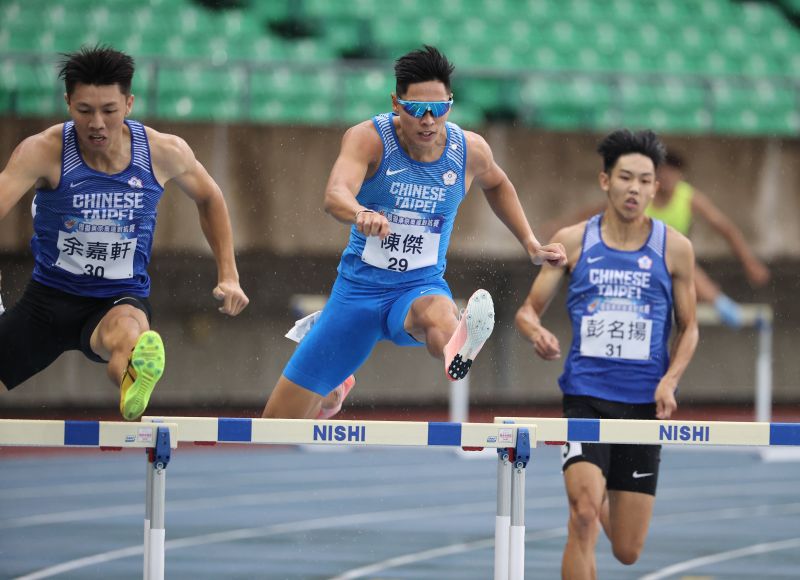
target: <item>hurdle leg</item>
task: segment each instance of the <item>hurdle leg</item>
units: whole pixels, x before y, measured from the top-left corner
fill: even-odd
[[[517,460],[511,471],[511,510],[509,536],[509,580],[524,580],[525,550],[525,468],[525,463]]]
[[[531,442],[530,434],[528,428],[520,428],[517,433],[517,440],[511,473],[511,507],[509,537],[509,580],[524,580],[525,569],[525,469],[530,458]]]
[[[144,557],[143,576],[144,580],[150,580],[149,556],[150,552],[150,529],[152,514],[152,488],[153,468],[152,457],[149,448],[146,452],[147,461],[146,462],[146,482],[145,505],[144,530],[143,547]]]
[[[495,538],[494,580],[509,580],[509,529],[511,522],[511,476],[512,466],[510,460],[510,453],[508,449],[498,449],[497,482],[497,504]]]
[[[758,342],[759,346],[756,363],[756,422],[770,422],[772,417],[772,328],[771,311],[762,313],[758,321]]]
[[[150,524],[148,535],[149,548],[145,548],[148,567],[146,580],[164,580],[165,554],[165,482],[166,470],[151,464],[151,480]]]
[[[145,524],[147,533],[144,550],[145,554],[145,561],[144,576],[145,580],[164,580],[165,564],[165,510],[166,468],[171,458],[170,439],[170,430],[160,425],[157,430],[155,447],[148,456],[148,466],[146,496],[146,515],[149,515],[149,525]]]

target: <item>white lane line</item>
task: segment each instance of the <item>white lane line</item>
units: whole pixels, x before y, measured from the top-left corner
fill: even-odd
[[[166,541],[165,550],[170,550],[287,534],[353,525],[373,524],[378,522],[408,520],[420,518],[428,519],[433,516],[448,516],[490,512],[496,508],[496,502],[470,503],[434,507],[428,506],[421,508],[393,510],[326,517],[254,528],[247,528],[207,534]],[[65,562],[32,572],[14,580],[38,580],[102,563],[143,554],[143,547],[139,545],[97,554]]]
[[[775,542],[752,545],[742,548],[696,558],[674,564],[656,572],[642,576],[639,580],[660,580],[687,571],[709,565],[755,555],[759,555],[782,550],[800,548],[800,538],[794,538]]]
[[[464,552],[473,549],[489,547],[493,546],[493,539],[464,544],[460,543],[429,550],[388,559],[382,562],[377,563],[347,571],[329,580],[352,580],[394,568],[440,557]],[[800,510],[800,503],[777,505],[773,511],[771,505],[754,506],[750,508],[736,508],[712,510],[701,512],[696,511],[676,514],[669,514],[654,517],[653,520],[659,523],[682,523],[694,521],[706,521],[765,516],[785,515]],[[527,531],[525,540],[526,544],[539,540],[549,539],[567,536],[567,527],[560,527],[534,532]],[[482,542],[490,542],[489,546],[478,546]],[[645,577],[640,580],[656,580]]]
[[[390,569],[434,559],[476,550],[489,549],[494,546],[494,537],[466,543],[459,543],[428,550],[395,557],[370,565],[348,571],[328,580],[353,580]],[[565,536],[567,528],[563,527],[549,529],[526,534],[526,543]]]
[[[167,513],[173,513],[180,511],[216,510],[220,508],[229,508],[276,504],[285,504],[293,502],[327,501],[334,500],[339,502],[346,498],[389,497],[410,496],[428,493],[434,482],[422,482],[414,484],[406,483],[360,487],[349,486],[337,488],[319,489],[318,488],[284,492],[269,492],[233,495],[220,497],[216,496],[185,500],[172,500],[167,503]],[[13,529],[36,526],[144,514],[144,502],[139,503],[91,509],[82,509],[14,518],[0,521],[0,529]],[[485,483],[485,479],[467,479],[449,484],[448,491],[470,491]]]

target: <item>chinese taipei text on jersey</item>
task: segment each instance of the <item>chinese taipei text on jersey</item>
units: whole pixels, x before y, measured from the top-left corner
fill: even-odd
[[[412,160],[399,145],[391,113],[375,116],[372,122],[383,140],[383,156],[376,173],[364,182],[357,197],[358,202],[365,207],[381,213],[389,220],[391,233],[383,240],[375,236],[366,237],[353,226],[350,233],[350,238],[339,265],[339,273],[348,280],[389,287],[442,277],[446,265],[446,254],[457,210],[465,195],[466,143],[462,129],[452,123],[446,123],[447,138],[444,152],[437,161],[423,162]]]
[[[572,324],[573,338],[564,371],[559,381],[562,391],[569,395],[580,395],[633,404],[653,403],[655,389],[669,366],[668,346],[672,317],[672,281],[665,262],[666,227],[663,222],[653,219],[651,233],[643,247],[635,251],[623,251],[610,248],[601,240],[601,213],[588,220],[584,236],[581,255],[570,279],[567,305]]]
[[[153,173],[148,142],[144,126],[137,122],[125,120],[131,135],[131,162],[125,170],[113,175],[98,172],[86,165],[79,150],[73,122],[64,123],[61,177],[57,189],[37,189],[33,204],[34,232],[30,245],[36,260],[32,278],[43,284],[72,294],[105,298],[127,292],[144,297],[149,295],[150,280],[146,270],[149,261],[156,220],[156,208],[163,192]]]

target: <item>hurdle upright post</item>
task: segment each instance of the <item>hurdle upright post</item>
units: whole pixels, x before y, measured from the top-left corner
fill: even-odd
[[[511,520],[511,472],[512,468],[509,449],[498,449],[497,480],[497,503],[495,537],[494,572],[494,580],[509,580],[509,540]]]
[[[166,468],[171,458],[169,429],[159,426],[157,430],[156,447],[148,449],[147,462],[147,474],[145,516],[144,560],[144,580],[164,580],[165,562],[165,490]]]
[[[765,304],[760,306],[758,312],[756,326],[758,330],[758,342],[759,346],[756,363],[756,422],[770,422],[772,414],[772,349],[773,331],[772,327],[773,311],[771,307]]]
[[[509,580],[524,580],[525,550],[525,469],[530,459],[531,439],[528,428],[520,427],[517,431],[517,442],[514,455],[513,466],[511,474],[511,509],[509,539]]]

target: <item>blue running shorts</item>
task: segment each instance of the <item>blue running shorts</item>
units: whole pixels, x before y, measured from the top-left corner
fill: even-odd
[[[446,282],[440,278],[392,288],[378,287],[354,282],[340,276],[335,281],[331,294],[319,319],[308,334],[302,340],[282,373],[289,380],[315,393],[326,396],[364,363],[379,340],[389,340],[400,346],[424,346],[404,330],[404,322],[414,300],[423,296],[444,295],[452,300],[452,294]]]

